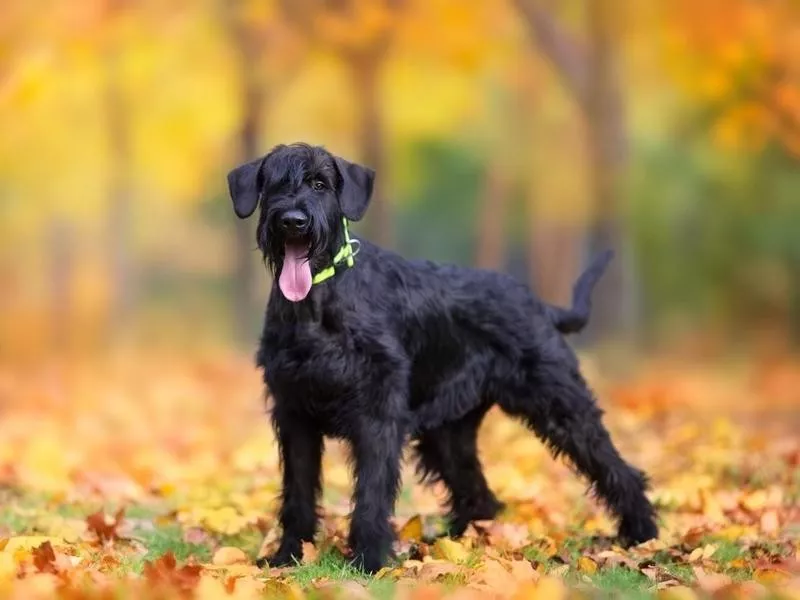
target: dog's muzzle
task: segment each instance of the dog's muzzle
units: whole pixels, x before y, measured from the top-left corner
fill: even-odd
[[[309,217],[303,211],[296,209],[289,209],[280,216],[279,221],[280,227],[284,234],[290,237],[304,236],[308,231],[310,222]]]

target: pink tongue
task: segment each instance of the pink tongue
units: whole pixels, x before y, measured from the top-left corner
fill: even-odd
[[[289,301],[298,302],[304,299],[310,291],[312,286],[312,276],[307,257],[308,247],[301,244],[286,244],[283,265],[279,278],[279,286],[283,294]]]

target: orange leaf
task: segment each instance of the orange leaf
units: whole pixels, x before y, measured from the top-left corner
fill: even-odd
[[[421,539],[423,534],[423,523],[420,515],[415,515],[408,520],[399,531],[398,536],[399,540],[404,541],[416,541]]]
[[[86,524],[89,531],[95,535],[100,543],[106,543],[115,541],[119,539],[119,535],[117,529],[123,520],[125,509],[121,507],[113,517],[105,514],[102,510],[90,515],[86,519]]]
[[[318,552],[316,548],[313,543],[309,542],[303,542],[302,547],[302,564],[309,564],[313,563],[317,560],[318,556]]]
[[[764,568],[756,570],[753,575],[753,579],[762,585],[769,586],[779,585],[785,582],[791,578],[791,574],[785,570],[774,568]]]
[[[34,565],[39,572],[57,573],[55,565],[56,556],[52,546],[48,540],[33,550],[32,555]]]
[[[241,549],[234,547],[220,547],[214,554],[212,560],[212,564],[218,566],[226,566],[241,563],[245,563],[249,562],[249,559]]]

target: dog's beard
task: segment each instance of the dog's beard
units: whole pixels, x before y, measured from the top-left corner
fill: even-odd
[[[286,239],[277,226],[277,217],[282,211],[278,205],[265,211],[263,223],[259,228],[258,243],[264,253],[265,259],[274,275],[277,275],[279,288],[284,297],[291,302],[299,302],[305,299],[310,292],[313,284],[312,268],[316,267],[321,260],[328,243],[329,237],[324,214],[316,214],[313,210],[309,210],[310,224],[309,230],[304,236],[294,239]]]

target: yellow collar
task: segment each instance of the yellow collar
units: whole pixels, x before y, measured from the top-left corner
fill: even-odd
[[[331,265],[317,273],[312,280],[313,285],[321,283],[329,279],[335,275],[337,266],[344,262],[348,268],[352,268],[355,262],[354,258],[357,253],[359,244],[358,240],[350,238],[347,219],[343,219],[343,223],[345,240],[342,246],[334,257]],[[356,249],[352,248],[355,243]]]

